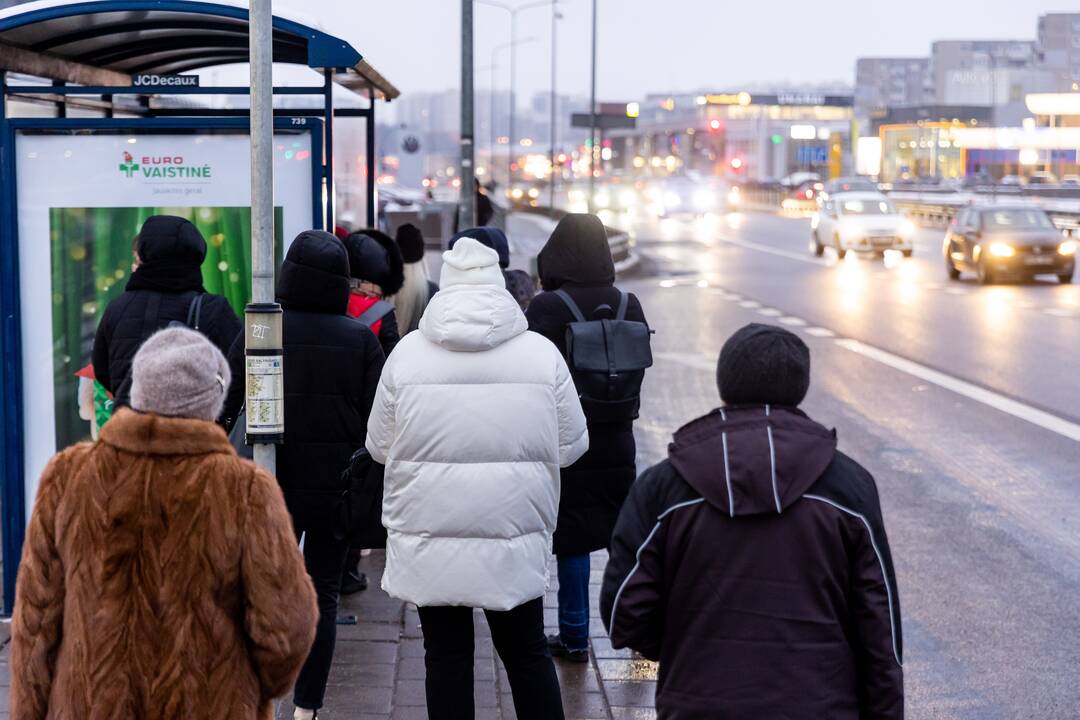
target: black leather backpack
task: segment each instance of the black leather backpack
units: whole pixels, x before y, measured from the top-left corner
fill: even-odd
[[[569,294],[560,288],[554,292],[569,308],[576,321],[568,324],[566,332],[567,361],[587,419],[595,423],[624,422],[638,418],[640,403],[640,390],[645,370],[653,364],[651,349],[651,331],[645,323],[625,320],[629,297],[627,293],[620,291],[619,307],[614,312],[608,304],[601,305],[594,309],[591,319],[587,319]]]

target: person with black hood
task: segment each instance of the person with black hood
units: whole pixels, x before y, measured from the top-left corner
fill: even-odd
[[[408,222],[397,228],[395,239],[403,259],[403,283],[401,289],[390,298],[393,305],[400,332],[402,336],[417,329],[421,318],[429,302],[439,288],[430,278],[425,260],[425,241],[420,229]]]
[[[142,343],[157,331],[172,324],[189,325],[207,337],[223,354],[227,354],[235,339],[241,335],[242,325],[226,298],[205,292],[201,268],[207,253],[206,241],[194,224],[184,218],[172,216],[151,216],[143,224],[133,246],[134,269],[122,294],[109,303],[97,328],[92,354],[94,378],[113,395],[116,408],[130,403],[131,367],[134,356]]]
[[[348,253],[351,277],[347,314],[371,328],[378,338],[385,355],[389,355],[401,338],[393,304],[385,300],[400,291],[404,281],[404,264],[401,252],[394,240],[380,230],[366,229],[348,235],[344,242]]]
[[[752,324],[737,331],[722,347],[716,376],[723,406],[677,430],[666,459],[639,477],[619,517],[602,586],[600,612],[615,648],[629,647],[660,663],[655,705],[661,720],[798,717],[837,720],[902,720],[904,712],[901,615],[892,559],[874,477],[837,448],[836,432],[818,424],[799,409],[810,384],[810,351],[799,337],[780,327]]]
[[[504,277],[506,288],[516,300],[524,312],[536,294],[536,288],[532,278],[527,272],[520,270],[510,270],[510,251],[508,238],[500,228],[482,226],[463,231],[452,237],[448,244],[448,249],[452,249],[458,240],[464,237],[469,237],[496,251],[499,257],[499,265]]]
[[[636,447],[632,425],[637,416],[637,402],[627,412],[611,417],[594,405],[584,403],[590,438],[590,449],[578,462],[562,471],[562,493],[553,547],[558,569],[559,634],[550,638],[552,653],[572,661],[588,662],[590,553],[608,546],[617,516],[636,475]],[[561,219],[538,257],[538,270],[543,291],[533,299],[526,313],[531,330],[546,336],[567,356],[566,327],[576,319],[574,313],[556,291],[564,291],[587,318],[595,318],[619,306],[624,294],[615,286],[615,270],[605,227],[595,215],[573,213]],[[634,294],[626,294],[625,320],[647,323],[641,304]]]
[[[350,544],[339,526],[344,483],[341,476],[353,453],[364,445],[369,416],[384,361],[383,351],[371,330],[346,315],[350,294],[349,258],[344,245],[333,235],[320,231],[302,232],[289,247],[280,271],[276,296],[283,309],[285,442],[277,448],[277,476],[298,537],[303,534],[304,560],[316,590],[319,612],[315,642],[297,680],[294,692],[295,717],[310,720],[322,705],[334,651],[339,590]],[[235,420],[243,403],[243,382],[232,384],[224,416]],[[244,377],[243,335],[235,342],[229,357],[234,377]]]

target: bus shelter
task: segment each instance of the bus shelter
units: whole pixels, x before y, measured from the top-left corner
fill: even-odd
[[[248,3],[231,0],[196,2],[181,0],[43,0],[0,11],[0,321],[0,518],[2,522],[4,611],[10,613],[23,535],[41,469],[56,449],[91,436],[92,423],[79,408],[93,384],[85,376],[97,323],[108,301],[122,292],[131,268],[132,239],[143,219],[155,213],[179,214],[193,220],[207,239],[209,251],[203,273],[206,290],[225,295],[240,314],[250,295],[250,141],[247,102],[248,86],[206,86],[194,71],[248,61]],[[279,257],[286,239],[310,227],[332,231],[335,225],[334,120],[343,117],[364,118],[366,220],[369,226],[376,222],[375,102],[397,98],[398,90],[350,44],[299,19],[276,15],[273,19],[273,62],[312,68],[322,82],[274,88],[275,230]],[[364,101],[338,104],[341,97],[358,97]]]

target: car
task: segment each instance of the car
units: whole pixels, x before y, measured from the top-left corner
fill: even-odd
[[[974,272],[980,284],[989,284],[1006,277],[1017,277],[1029,280],[1040,274],[1054,274],[1062,284],[1071,283],[1074,273],[1077,242],[1064,236],[1042,208],[1028,205],[969,206],[960,212],[947,231],[942,248],[946,271],[950,279],[957,280],[964,271]]]
[[[913,255],[913,239],[916,229],[913,223],[902,215],[887,197],[879,193],[857,193],[840,193],[829,198],[812,218],[810,248],[815,255],[821,256],[826,246],[834,247],[839,257],[844,258],[849,250],[862,253],[883,253],[887,250],[898,250],[906,257]]]
[[[877,183],[867,178],[854,176],[856,177],[840,177],[825,182],[822,191],[818,194],[819,203],[823,202],[833,195],[842,192],[880,192]]]
[[[1058,184],[1058,179],[1052,172],[1039,171],[1037,172],[1033,172],[1027,179],[1028,185],[1054,185]]]
[[[1007,188],[1021,188],[1027,184],[1027,182],[1025,178],[1021,176],[1013,174],[1002,176],[999,182],[999,186]]]
[[[1061,186],[1072,187],[1080,186],[1080,174],[1064,174],[1061,179]]]

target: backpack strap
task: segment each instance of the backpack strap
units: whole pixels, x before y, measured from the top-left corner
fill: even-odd
[[[629,296],[625,291],[620,290],[620,300],[615,320],[624,321],[628,306]]]
[[[562,300],[565,305],[569,308],[574,317],[577,322],[585,322],[586,320],[578,305],[573,300],[569,294],[561,288],[554,291],[554,294]]]
[[[189,306],[186,323],[188,327],[199,332],[200,328],[201,307],[203,300],[203,294],[199,292],[192,300]]]
[[[369,328],[390,313],[393,309],[393,305],[383,300],[379,300],[360,315],[356,319]]]

